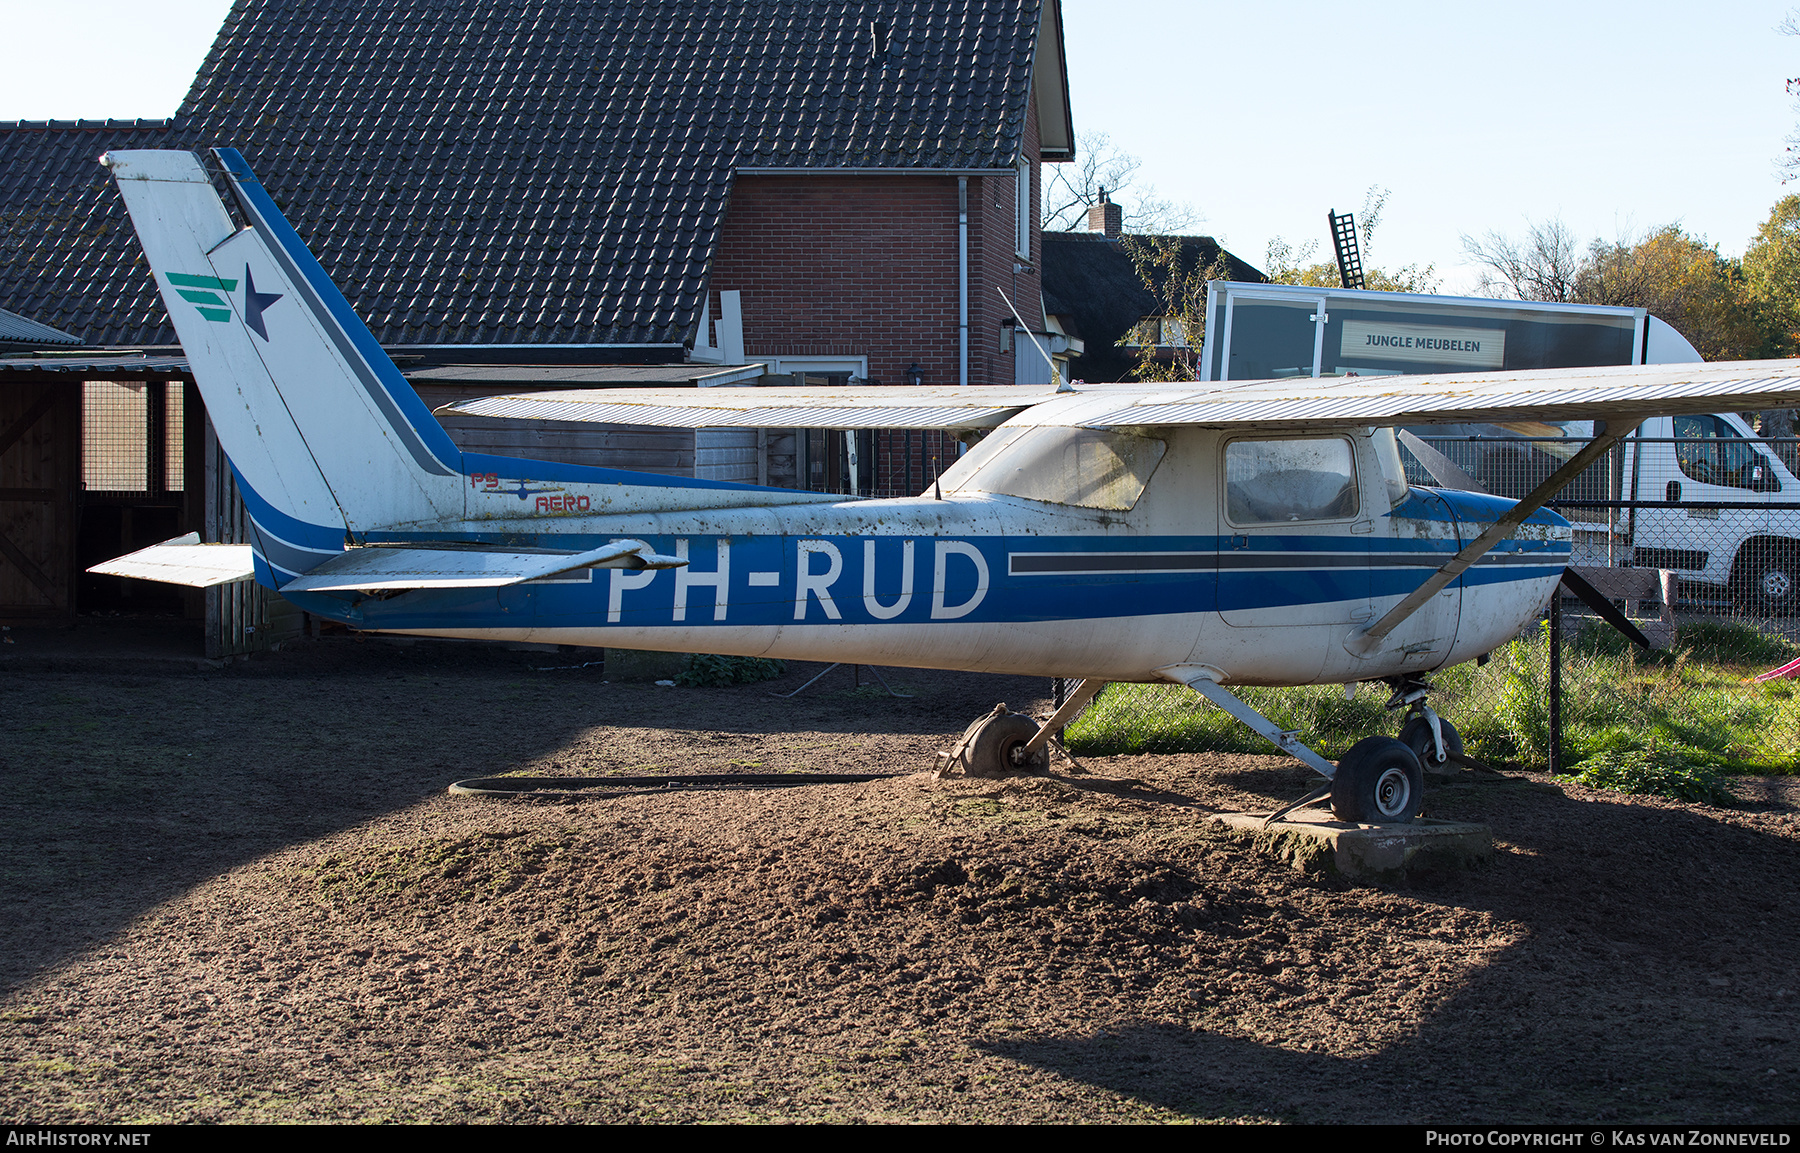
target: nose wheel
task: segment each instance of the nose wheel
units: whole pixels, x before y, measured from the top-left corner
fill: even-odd
[[[1426,695],[1432,687],[1422,680],[1402,680],[1394,683],[1394,691],[1387,705],[1390,710],[1406,709],[1406,716],[1397,739],[1414,753],[1426,775],[1441,779],[1455,776],[1465,764],[1462,738],[1452,723],[1438,714],[1426,704]]]

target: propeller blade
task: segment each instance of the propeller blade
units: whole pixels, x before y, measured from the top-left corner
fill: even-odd
[[[1587,605],[1599,616],[1628,639],[1647,650],[1652,647],[1647,637],[1597,589],[1586,580],[1569,570],[1565,570],[1561,584]]]
[[[1487,489],[1446,456],[1406,429],[1396,429],[1397,437],[1408,449],[1439,485],[1444,488],[1487,494]]]

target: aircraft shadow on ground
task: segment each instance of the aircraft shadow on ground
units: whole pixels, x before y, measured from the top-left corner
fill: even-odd
[[[284,664],[280,653],[222,673],[46,674],[12,681],[4,703],[38,730],[0,753],[0,807],[10,831],[0,849],[0,993],[104,941],[134,918],[212,877],[281,849],[325,836],[440,795],[452,781],[506,772],[570,748],[598,725],[735,733],[817,732],[913,736],[954,733],[1001,695],[1048,689],[1046,680],[928,672],[914,677],[930,692],[911,701],[857,696],[774,698],[765,684],[693,689],[601,684],[598,675],[569,671],[539,673],[534,665],[572,664],[568,654],[433,655],[416,649],[370,645],[337,659],[304,658]],[[772,687],[789,692],[822,666],[799,665]],[[924,760],[895,766],[897,773],[928,769]]]
[[[1485,910],[1519,930],[1516,943],[1467,966],[1465,979],[1397,1039],[1369,1056],[1346,1058],[1305,1049],[1305,1022],[1272,1040],[1159,1022],[1139,1022],[1088,1035],[983,1042],[980,1049],[1195,1118],[1260,1116],[1280,1121],[1439,1124],[1607,1122],[1790,1123],[1800,1111],[1800,967],[1800,848],[1791,840],[1719,821],[1703,811],[1560,798],[1541,828],[1507,825],[1502,789],[1487,788],[1503,850],[1488,870],[1396,890],[1452,910]],[[1303,1009],[1325,1030],[1320,1007]]]

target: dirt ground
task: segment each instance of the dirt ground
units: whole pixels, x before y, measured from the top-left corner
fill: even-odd
[[[924,775],[933,754],[994,701],[1037,704],[1045,682],[895,670],[911,701],[853,688],[845,669],[790,702],[759,686],[693,690],[610,683],[572,654],[327,642],[213,672],[0,672],[0,1118],[8,1122],[293,1121],[800,1121],[1800,1122],[1800,791],[1791,780],[1743,779],[1737,810],[1620,798],[1521,774],[1436,788],[1428,812],[1492,824],[1497,858],[1489,868],[1395,887],[1292,873],[1209,821],[1217,810],[1265,809],[1308,788],[1306,772],[1283,758],[1187,755],[1092,759],[1087,776],[941,782]],[[573,800],[501,800],[447,796],[450,781],[508,771],[578,774],[896,772],[877,782],[752,791],[678,791]],[[800,665],[772,687],[796,687],[817,668]]]

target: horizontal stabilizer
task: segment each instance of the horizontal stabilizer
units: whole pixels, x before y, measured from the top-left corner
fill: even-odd
[[[763,427],[928,429],[967,430],[993,428],[1020,411],[1057,395],[1047,390],[1014,386],[982,387],[933,386],[929,387],[805,388],[726,387],[680,390],[623,388],[573,390],[483,397],[444,407],[440,413],[538,421],[563,421],[684,428]]]
[[[350,549],[282,587],[284,593],[314,592],[389,591],[491,587],[502,587],[590,568],[660,569],[686,565],[686,560],[655,553],[644,541],[622,540],[581,553],[556,553],[454,548],[414,548],[375,546]]]
[[[253,579],[253,548],[247,544],[202,544],[197,533],[189,533],[91,567],[87,571],[95,574],[127,577],[200,588]]]

